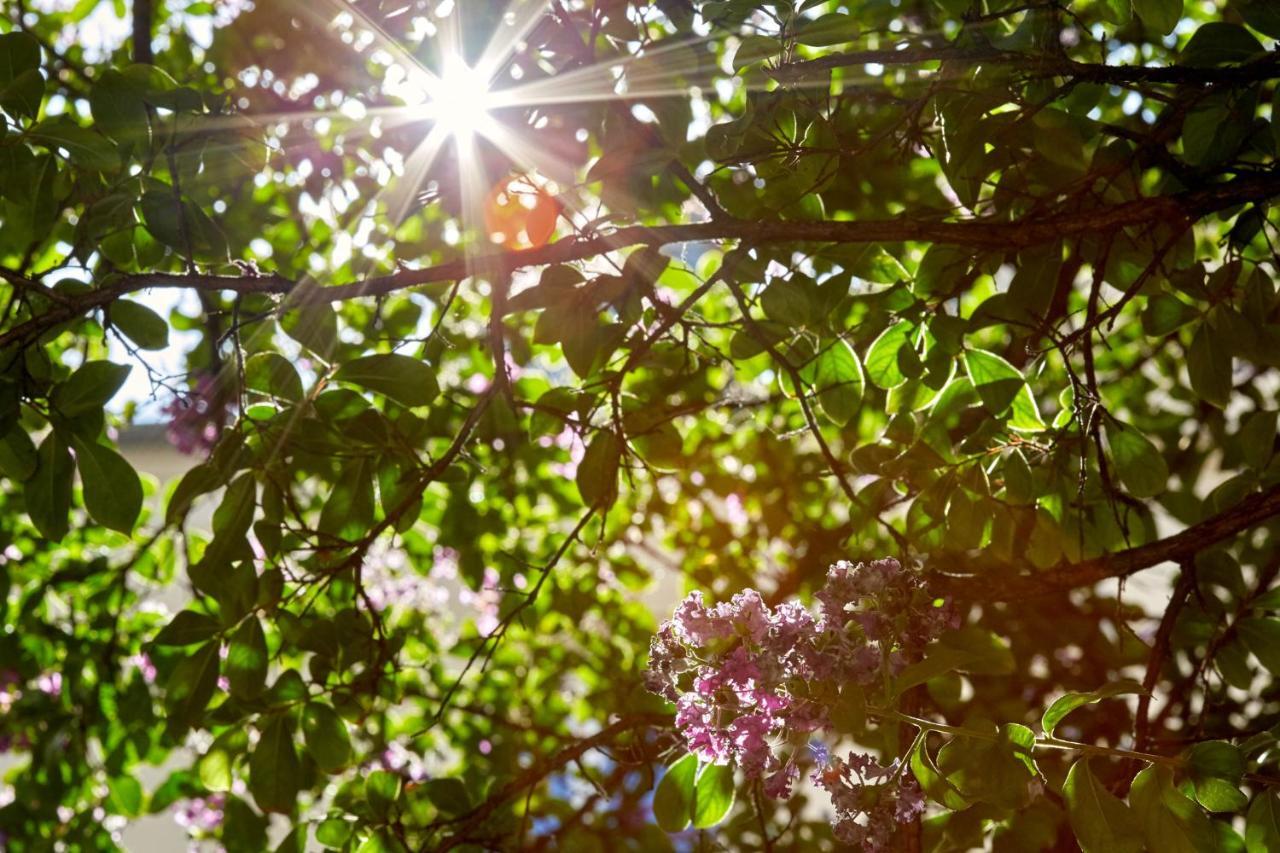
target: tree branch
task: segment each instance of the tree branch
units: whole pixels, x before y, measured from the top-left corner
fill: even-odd
[[[153,62],[152,42],[153,18],[151,0],[133,0],[132,9],[132,22],[133,56],[135,62],[149,64]]]
[[[450,822],[460,824],[454,834],[440,842],[436,850],[446,851],[466,842],[469,832],[479,826],[501,806],[513,798],[526,788],[535,785],[560,768],[576,760],[592,749],[610,743],[619,735],[635,729],[668,725],[671,720],[670,715],[658,713],[642,713],[628,716],[616,721],[590,737],[585,738],[536,763],[519,776],[490,796],[479,806]]]
[[[299,284],[278,274],[229,276],[169,273],[151,273],[123,276],[0,334],[0,348],[25,345],[59,324],[105,306],[126,294],[154,288],[230,291],[241,294],[287,294],[286,307],[382,295],[424,284],[465,278],[477,270],[508,270],[583,260],[631,246],[735,239],[751,243],[802,242],[852,244],[918,242],[1006,252],[1079,235],[1109,233],[1123,228],[1199,218],[1218,211],[1280,195],[1280,173],[1265,173],[1236,179],[1206,188],[1173,195],[1145,197],[1124,203],[1053,215],[1000,222],[977,219],[953,222],[906,218],[858,221],[721,221],[659,226],[636,225],[586,239],[563,239],[542,247],[490,254],[470,259],[460,258],[422,269],[402,269],[392,274],[329,287]]]
[[[1182,562],[1214,544],[1232,537],[1260,523],[1280,514],[1280,484],[1247,497],[1234,506],[1166,538],[1125,550],[1031,574],[1009,574],[997,571],[984,574],[963,574],[933,573],[930,579],[931,589],[963,600],[1014,601],[1089,586],[1110,578],[1122,578],[1165,562]]]
[[[1110,65],[1075,61],[1063,56],[1005,51],[994,48],[966,48],[948,44],[940,46],[917,46],[837,53],[813,59],[787,63],[773,70],[772,76],[781,81],[796,81],[835,69],[868,65],[912,65],[933,62],[960,62],[1004,65],[1040,77],[1070,77],[1077,81],[1119,85],[1152,84],[1205,86],[1218,84],[1239,85],[1280,78],[1280,56],[1274,53],[1240,65],[1223,67]]]

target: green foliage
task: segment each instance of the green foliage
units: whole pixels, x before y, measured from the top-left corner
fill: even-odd
[[[1143,849],[1142,830],[1130,807],[1106,789],[1090,768],[1090,759],[1082,758],[1072,765],[1063,787],[1068,812],[1076,838],[1085,853],[1097,851],[1139,851]]]
[[[806,600],[832,561],[892,554],[917,567],[965,624],[833,697],[837,729],[916,779],[931,803],[919,830],[924,850],[1048,848],[1259,851],[1279,848],[1274,679],[1280,668],[1277,266],[1280,12],[1267,0],[712,2],[517,4],[356,4],[341,17],[274,4],[38,3],[0,19],[0,677],[5,748],[0,833],[12,850],[111,849],[116,822],[217,802],[222,820],[194,833],[231,851],[280,849],[391,850],[461,847],[669,850],[666,832],[702,831],[708,847],[829,849],[828,817],[764,797],[756,779],[688,753],[670,734],[671,707],[643,689],[654,619],[683,586],[720,601],[747,587]],[[467,142],[437,135],[409,58],[442,72],[452,35],[472,62],[519,30],[520,50],[495,58],[508,102]],[[137,437],[158,420],[192,455],[182,476],[157,484]],[[1170,594],[1115,581],[1167,562],[1186,579]],[[151,9],[154,43],[133,45],[131,16]]]
[[[1131,681],[1121,681],[1090,692],[1069,693],[1055,700],[1044,712],[1040,723],[1046,736],[1052,736],[1057,726],[1075,709],[1113,697],[1128,694],[1144,692],[1144,688],[1139,683]],[[1087,773],[1086,769],[1081,773]]]
[[[691,824],[695,829],[704,829],[714,826],[724,819],[734,804],[736,791],[732,767],[710,764],[701,766],[696,755],[688,753],[670,765],[654,793],[654,813],[659,826],[667,832],[679,832]]]

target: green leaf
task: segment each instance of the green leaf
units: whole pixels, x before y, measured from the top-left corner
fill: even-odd
[[[429,780],[423,784],[424,792],[433,805],[443,813],[447,815],[455,815],[464,813],[471,808],[471,800],[465,784],[462,780],[455,777],[444,777]]]
[[[176,524],[184,518],[195,498],[213,491],[221,485],[223,480],[218,467],[211,463],[203,463],[190,469],[181,479],[170,496],[165,518],[166,524]]]
[[[289,402],[300,402],[304,396],[302,381],[293,364],[287,359],[275,352],[261,352],[250,357],[245,363],[246,387]]]
[[[919,737],[910,756],[910,764],[914,775],[924,792],[932,799],[950,810],[959,811],[968,807],[970,803],[937,769],[927,749],[926,737]]]
[[[314,354],[326,362],[331,361],[338,346],[337,316],[330,304],[310,304],[285,312],[280,319],[280,326],[289,337],[306,347]]]
[[[393,834],[388,829],[379,829],[371,834],[355,849],[355,853],[403,853],[404,848],[396,840]]]
[[[667,767],[655,791],[653,799],[653,811],[658,824],[663,830],[670,833],[681,832],[688,826],[693,817],[694,793],[699,762],[697,756],[692,753],[688,753]]]
[[[1129,800],[1140,821],[1149,850],[1164,853],[1200,853],[1217,848],[1217,835],[1211,823],[1196,804],[1178,792],[1174,785],[1171,769],[1160,765],[1152,765],[1141,771],[1135,778],[1130,790]]]
[[[24,484],[24,496],[27,512],[38,531],[48,540],[60,541],[68,531],[68,517],[71,505],[73,480],[75,467],[68,448],[56,433],[51,432],[44,438],[37,452],[37,466],[33,475]]]
[[[272,717],[263,730],[250,758],[248,786],[259,808],[265,812],[291,813],[294,809],[299,788],[301,772],[299,759],[293,741],[294,728],[291,715],[286,712]]]
[[[782,48],[780,41],[772,37],[751,35],[743,37],[731,62],[735,73],[739,73],[745,68],[778,54]]]
[[[367,775],[365,782],[365,794],[370,806],[378,816],[386,817],[398,799],[402,789],[402,782],[399,776],[388,771],[379,770]]]
[[[1243,809],[1248,802],[1248,796],[1236,785],[1216,776],[1193,779],[1193,787],[1196,801],[1209,812],[1234,813]]]
[[[45,93],[46,81],[38,69],[32,69],[23,72],[10,81],[0,83],[0,107],[15,116],[25,116],[32,119],[38,117]]]
[[[41,61],[41,50],[38,40],[26,32],[15,31],[0,35],[0,85],[10,82],[28,71],[39,69]]]
[[[915,329],[914,325],[908,321],[900,321],[886,329],[873,341],[867,353],[865,361],[866,374],[872,383],[884,389],[889,389],[905,382],[907,377],[901,368],[899,358],[900,351],[912,348],[911,337]]]
[[[1148,299],[1142,315],[1143,328],[1146,334],[1153,337],[1163,337],[1180,328],[1199,314],[1195,309],[1181,300],[1170,294],[1156,294]]]
[[[776,280],[765,289],[760,298],[760,305],[768,319],[788,327],[797,328],[807,325],[810,321],[813,309],[805,290],[798,281],[789,278]]]
[[[1180,64],[1196,67],[1208,67],[1245,62],[1266,52],[1257,39],[1242,26],[1220,21],[1211,21],[1200,26],[1183,49],[1180,58]]]
[[[1026,805],[1030,797],[1028,782],[1038,774],[1032,755],[1035,743],[1034,733],[1022,725],[1004,725],[997,730],[994,725],[974,722],[971,726],[979,736],[957,737],[945,744],[938,754],[938,769],[965,799],[980,800],[1007,809],[1017,809]]]
[[[1273,853],[1280,848],[1280,796],[1269,790],[1264,790],[1256,796],[1248,811],[1246,821],[1245,840],[1247,853]]]
[[[72,439],[83,487],[83,497],[86,508],[93,519],[103,526],[127,534],[131,533],[141,510],[144,495],[140,478],[128,461],[113,449],[73,434]]]
[[[1253,599],[1250,605],[1253,608],[1264,610],[1280,610],[1280,588],[1274,588]]]
[[[200,206],[187,197],[178,199],[171,187],[156,181],[150,181],[152,188],[144,191],[139,201],[146,229],[158,241],[176,251],[181,256],[214,263],[227,261],[228,249],[225,235]]]
[[[1274,453],[1274,448],[1277,435],[1277,417],[1280,413],[1275,411],[1257,410],[1244,417],[1237,439],[1245,462],[1251,469],[1260,472],[1266,468]]]
[[[197,774],[201,782],[208,790],[216,792],[226,792],[231,790],[235,780],[233,773],[233,757],[230,752],[216,743],[200,758],[197,764]]]
[[[321,822],[316,829],[316,841],[322,845],[331,849],[339,849],[343,847],[351,836],[354,828],[354,823],[343,818],[330,818]]]
[[[697,776],[694,791],[694,804],[692,818],[693,827],[697,829],[706,829],[719,823],[727,816],[734,803],[736,794],[733,769],[729,766],[712,764],[705,766]]]
[[[1186,768],[1198,802],[1208,810],[1216,812],[1235,812],[1244,808],[1249,799],[1238,788],[1245,771],[1245,757],[1239,748],[1225,741],[1213,740],[1195,744],[1187,750],[1184,757]]]
[[[116,146],[104,136],[94,130],[80,126],[64,114],[41,121],[26,133],[29,137],[52,149],[66,150],[70,162],[79,167],[100,172],[115,172],[122,166]]]
[[[842,426],[847,424],[856,416],[861,405],[864,389],[864,378],[862,368],[852,347],[844,339],[838,339],[819,353],[814,366],[814,384],[822,410],[833,421]]]
[[[871,283],[891,285],[909,279],[910,275],[900,261],[878,244],[845,245],[838,248],[833,255],[845,269],[858,278]]]
[[[588,446],[575,474],[575,481],[584,504],[605,509],[611,507],[617,496],[617,477],[621,458],[622,444],[611,430],[604,429],[597,432]]]
[[[1009,411],[1015,399],[1026,386],[1022,373],[1002,357],[984,350],[969,350],[964,355],[966,368],[973,385],[984,405],[993,416],[1000,417]]]
[[[329,705],[318,702],[310,702],[303,708],[302,725],[306,745],[312,758],[321,769],[330,773],[338,772],[350,762],[352,753],[350,740],[345,722]]]
[[[234,697],[244,700],[256,698],[265,688],[269,659],[264,631],[257,618],[250,616],[231,634],[226,662],[226,671],[231,693]]]
[[[1133,12],[1148,26],[1162,36],[1172,32],[1183,14],[1183,0],[1133,0]]]
[[[1126,804],[1106,790],[1090,769],[1090,758],[1082,758],[1073,763],[1062,789],[1071,826],[1083,853],[1124,853],[1140,851],[1143,847],[1143,836],[1137,818]]]
[[[1221,409],[1226,407],[1232,391],[1232,357],[1230,349],[1220,333],[1207,322],[1200,325],[1187,352],[1187,366],[1192,390],[1202,399]]]
[[[1199,101],[1189,110],[1183,123],[1182,138],[1184,156],[1187,161],[1198,166],[1206,166],[1223,162],[1232,158],[1248,138],[1253,129],[1253,121],[1257,106],[1257,95],[1251,91],[1240,92],[1229,90],[1215,93]]]
[[[1274,39],[1280,39],[1280,9],[1273,0],[1230,0],[1229,6],[1239,12],[1249,26]]]
[[[114,777],[108,781],[108,790],[107,807],[112,814],[122,815],[126,817],[139,817],[143,812],[143,805],[144,793],[140,783],[134,778],[130,776]]]
[[[38,457],[36,447],[25,429],[20,425],[15,425],[0,438],[0,474],[13,480],[20,482],[28,479],[37,471]]]
[[[1244,642],[1246,646],[1266,669],[1274,675],[1280,675],[1280,619],[1246,618],[1239,620],[1236,624],[1237,633]]]
[[[347,540],[356,540],[367,531],[374,518],[374,493],[371,457],[360,456],[348,459],[321,513],[317,528],[321,532]]]
[[[1104,686],[1096,691],[1067,693],[1053,702],[1046,710],[1042,718],[1042,729],[1047,736],[1052,736],[1057,725],[1068,715],[1076,709],[1114,696],[1147,692],[1141,684],[1132,680],[1124,680]]]
[[[218,621],[211,616],[191,610],[182,610],[159,633],[153,641],[157,646],[187,646],[206,641],[219,632],[220,628]]]
[[[1227,779],[1236,784],[1240,781],[1246,768],[1244,755],[1239,748],[1228,742],[1220,740],[1211,740],[1198,743],[1189,748],[1184,757],[1188,771],[1194,776],[1211,776]]]
[[[1015,660],[1008,644],[991,631],[974,626],[946,632],[926,648],[923,659],[906,667],[894,681],[893,688],[895,695],[944,673],[955,671],[994,675],[1008,675],[1014,671]]]
[[[802,24],[794,39],[801,44],[817,47],[824,47],[848,43],[856,39],[861,31],[855,18],[849,14],[832,12]]]
[[[398,354],[378,354],[355,359],[344,364],[337,372],[335,378],[344,381],[353,383],[382,394],[408,407],[425,406],[438,397],[439,389],[434,370],[421,360]]]
[[[214,539],[206,547],[199,564],[192,569],[192,579],[202,591],[214,593],[213,581],[225,577],[224,569],[245,550],[245,537],[251,524],[256,508],[256,482],[250,472],[241,475],[228,486],[213,517]]]
[[[1108,420],[1105,431],[1108,447],[1116,470],[1120,479],[1133,497],[1146,498],[1163,493],[1168,486],[1169,470],[1164,458],[1155,445],[1136,429]]]
[[[106,69],[95,81],[89,93],[89,105],[96,126],[106,134],[121,143],[145,140],[149,135],[149,121],[145,96],[145,86],[114,69]]]
[[[163,350],[168,346],[169,324],[153,310],[139,303],[127,300],[118,300],[112,304],[108,310],[108,315],[111,323],[141,349],[150,351]]]
[[[220,662],[220,642],[210,641],[177,664],[165,685],[165,702],[172,723],[184,728],[194,726],[201,718],[216,689]]]
[[[53,407],[62,415],[72,417],[94,411],[100,411],[124,383],[131,371],[130,366],[100,360],[86,362],[65,381],[55,386],[50,398]]]

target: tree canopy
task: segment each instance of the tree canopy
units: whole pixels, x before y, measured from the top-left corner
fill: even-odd
[[[15,0],[0,13],[0,837],[13,851],[115,848],[128,822],[174,810],[193,836],[231,850],[736,849],[1280,851],[1280,545],[1280,303],[1276,293],[1280,131],[1280,6],[1267,0],[225,0]],[[138,474],[123,436],[158,419],[192,466],[173,483]]]

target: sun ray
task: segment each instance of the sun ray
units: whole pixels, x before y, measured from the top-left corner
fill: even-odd
[[[525,39],[545,16],[549,10],[546,0],[512,0],[501,20],[501,24],[497,26],[474,66],[488,81],[494,80],[514,55]]]

